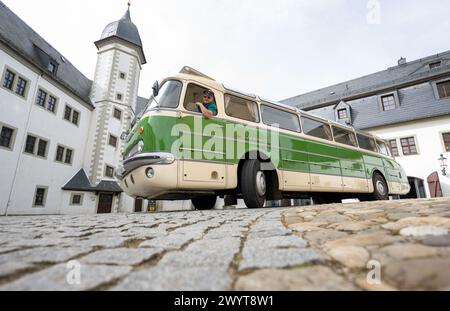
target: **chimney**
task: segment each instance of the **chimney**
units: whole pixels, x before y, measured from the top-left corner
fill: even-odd
[[[403,65],[407,63],[407,62],[406,58],[402,57],[398,60],[398,65]]]

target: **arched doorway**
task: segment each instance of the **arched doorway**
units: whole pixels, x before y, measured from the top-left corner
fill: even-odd
[[[441,197],[443,196],[441,187],[439,179],[439,175],[436,171],[429,176],[427,180],[429,189],[430,190],[430,194],[432,198]]]

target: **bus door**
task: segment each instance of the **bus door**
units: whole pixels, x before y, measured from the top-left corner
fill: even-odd
[[[226,166],[224,162],[225,156],[225,151],[221,141],[220,132],[223,127],[222,122],[215,116],[210,119],[205,118],[197,107],[196,102],[204,102],[203,96],[207,88],[197,83],[189,82],[182,96],[182,108],[178,113],[178,121],[180,128],[184,128],[188,133],[190,140],[185,142],[181,148],[182,153],[181,174],[181,183],[184,188],[203,189],[225,189],[227,178],[227,173]],[[214,96],[213,100],[217,104],[218,95],[213,90]]]

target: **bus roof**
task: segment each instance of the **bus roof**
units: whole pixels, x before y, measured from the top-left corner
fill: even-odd
[[[370,133],[355,129],[354,127],[349,125],[340,123],[333,120],[327,119],[307,112],[299,109],[292,106],[286,105],[277,101],[272,100],[261,97],[251,93],[239,90],[239,89],[227,86],[217,81],[205,74],[193,68],[188,66],[184,66],[179,73],[172,77],[177,78],[188,80],[196,80],[209,87],[224,92],[229,91],[243,95],[250,98],[257,99],[262,102],[265,102],[296,113],[300,113],[302,115],[311,117],[322,120],[331,124],[334,125],[354,130],[356,132],[365,135],[370,136],[378,140],[385,141],[385,140],[377,136]]]

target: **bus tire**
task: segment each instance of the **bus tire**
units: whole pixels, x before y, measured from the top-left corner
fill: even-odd
[[[209,195],[211,196],[205,196],[194,198],[191,200],[196,210],[210,210],[214,208],[216,204],[217,198],[217,196],[213,195]]]
[[[387,200],[389,196],[389,193],[388,186],[383,176],[378,173],[374,173],[373,176],[373,181],[374,191],[372,194],[371,198],[374,200],[378,201]]]
[[[266,176],[261,169],[261,163],[257,160],[249,160],[244,163],[242,168],[241,175],[241,189],[243,197],[245,203],[248,208],[263,208],[266,200],[267,188],[267,183]]]

